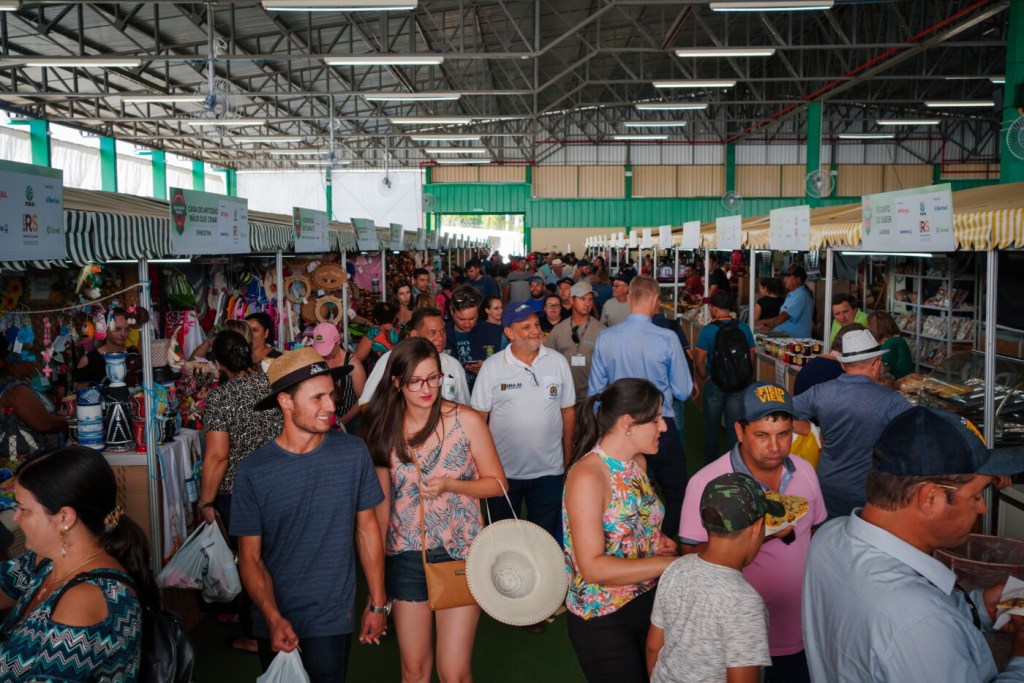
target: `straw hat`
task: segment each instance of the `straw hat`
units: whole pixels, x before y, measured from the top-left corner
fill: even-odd
[[[268,370],[268,377],[271,387],[271,393],[262,399],[254,406],[257,411],[267,410],[277,407],[277,396],[280,392],[290,388],[310,378],[323,374],[328,374],[335,378],[343,376],[351,371],[352,367],[347,365],[334,368],[330,368],[322,356],[317,351],[310,347],[302,347],[283,354],[272,361]]]
[[[563,553],[550,534],[537,525],[529,522],[511,519],[492,523],[482,530],[472,544],[466,563],[467,578],[470,590],[480,607],[497,621],[516,626],[533,625],[551,616],[564,600],[568,585]]]
[[[869,330],[854,330],[846,333],[842,338],[842,354],[837,355],[837,360],[841,363],[851,363],[871,359],[886,354]]]

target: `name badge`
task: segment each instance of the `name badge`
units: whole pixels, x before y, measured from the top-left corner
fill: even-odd
[[[582,354],[574,354],[571,358],[571,366],[576,367],[585,367],[586,363],[585,356]]]

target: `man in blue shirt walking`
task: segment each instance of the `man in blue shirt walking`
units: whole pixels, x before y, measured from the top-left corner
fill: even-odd
[[[665,516],[662,525],[663,533],[675,540],[678,533],[682,503],[687,483],[686,461],[676,424],[673,396],[683,402],[690,397],[693,389],[692,379],[679,339],[673,332],[656,326],[650,318],[660,310],[660,290],[657,282],[650,277],[637,277],[630,282],[629,297],[631,313],[624,322],[603,331],[596,341],[587,393],[592,396],[620,378],[639,378],[651,381],[663,394],[662,412],[668,429],[660,435],[658,454],[649,459],[650,470],[660,485],[664,496]]]

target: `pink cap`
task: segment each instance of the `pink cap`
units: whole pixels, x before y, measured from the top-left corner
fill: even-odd
[[[339,342],[341,338],[337,328],[334,324],[327,322],[321,322],[315,326],[312,337],[313,341],[312,348],[326,358],[333,350],[335,345]]]

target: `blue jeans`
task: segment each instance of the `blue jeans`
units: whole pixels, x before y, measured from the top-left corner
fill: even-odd
[[[742,417],[742,391],[729,393],[724,391],[715,384],[713,380],[708,380],[704,385],[703,405],[704,421],[704,452],[706,465],[711,463],[722,455],[719,445],[719,437],[723,413],[725,417],[725,431],[729,450],[737,444],[734,423]]]
[[[564,483],[562,475],[551,475],[532,479],[508,479],[508,493],[512,506],[512,510],[504,497],[491,498],[486,500],[492,522],[513,518],[513,509],[518,517],[525,499],[526,507],[526,519],[547,530],[561,547],[562,540],[561,517],[561,502]],[[485,512],[484,519],[488,518]]]
[[[302,663],[311,683],[345,683],[352,637],[350,633],[342,635],[300,638],[299,646]],[[270,641],[262,638],[258,640],[260,665],[265,673],[276,653],[271,650]]]

